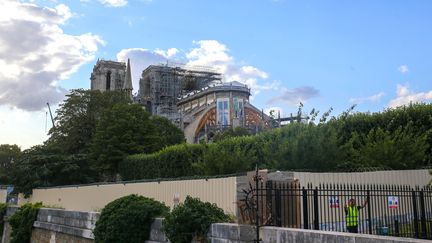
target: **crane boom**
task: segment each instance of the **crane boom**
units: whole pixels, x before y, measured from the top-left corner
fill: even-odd
[[[50,115],[53,127],[55,128],[55,124],[54,121],[50,107],[49,103],[47,101],[47,104]]]

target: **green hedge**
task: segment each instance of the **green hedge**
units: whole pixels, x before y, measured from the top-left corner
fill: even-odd
[[[172,178],[184,176],[191,176],[197,174],[193,164],[200,162],[199,161],[207,145],[195,144],[181,144],[164,148],[164,149],[156,153],[150,154],[140,154],[128,156],[119,166],[119,172],[123,180],[155,179],[156,178]]]
[[[6,214],[7,206],[7,204],[5,203],[0,203],[0,238],[1,238],[3,234],[4,224],[4,218]]]
[[[207,242],[207,233],[212,223],[230,222],[230,217],[224,213],[224,211],[215,204],[200,201],[200,199],[187,196],[185,202],[175,207],[170,214],[166,216],[163,225],[165,233],[171,242],[180,243],[190,243],[194,237],[199,242]]]
[[[27,203],[21,206],[16,213],[9,218],[9,222],[12,228],[11,239],[10,243],[26,243],[30,242],[32,229],[35,220],[36,220],[39,209],[43,206],[41,202],[33,204]]]
[[[95,239],[95,243],[134,243],[147,241],[149,237],[151,225],[155,217],[164,216],[168,214],[169,208],[162,203],[146,197],[135,195],[129,195],[113,201],[108,204],[103,208],[99,219],[94,230]]]
[[[166,148],[154,154],[129,156],[121,165],[120,172],[124,180],[132,180],[162,178],[171,178],[195,175],[200,176],[210,176],[237,173],[252,170],[257,162],[261,168],[280,170],[344,171],[351,171],[364,170],[368,168],[409,169],[423,168],[432,165],[432,104],[413,104],[377,113],[354,113],[350,110],[343,113],[338,117],[332,117],[328,122],[324,122],[326,117],[320,119],[320,123],[293,123],[283,127],[267,131],[254,136],[231,137],[206,145],[178,145]]]

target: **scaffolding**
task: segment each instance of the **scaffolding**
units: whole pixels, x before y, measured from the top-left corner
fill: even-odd
[[[168,63],[161,65],[151,65],[142,72],[142,76],[140,80],[139,101],[153,114],[163,116],[174,122],[178,122],[180,118],[176,105],[177,99],[188,93],[199,90],[209,85],[222,83],[222,74],[209,67],[195,66],[182,64]]]

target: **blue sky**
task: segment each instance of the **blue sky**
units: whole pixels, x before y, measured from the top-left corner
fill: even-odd
[[[216,1],[176,0],[95,0],[77,1],[47,0],[23,1],[7,0],[0,3],[0,54],[0,78],[0,143],[16,143],[24,148],[41,143],[46,139],[46,101],[50,102],[55,108],[70,88],[89,88],[89,76],[97,58],[120,60],[131,58],[135,93],[138,89],[138,77],[145,65],[169,61],[214,67],[224,73],[226,81],[238,80],[249,85],[253,93],[252,104],[263,109],[281,109],[283,114],[295,113],[299,102],[304,103],[306,112],[314,108],[324,112],[333,106],[335,115],[357,103],[356,111],[378,111],[412,102],[432,102],[432,1],[409,1],[395,0],[334,1],[246,0]]]

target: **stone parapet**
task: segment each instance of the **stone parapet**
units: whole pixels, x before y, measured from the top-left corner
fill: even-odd
[[[425,240],[415,239],[398,237],[380,236],[364,234],[357,234],[338,232],[320,231],[288,228],[268,227],[260,227],[260,237],[263,243],[283,243],[287,242],[306,243],[332,243],[336,242],[351,243],[401,243],[405,242],[410,243],[426,243],[431,241]],[[256,235],[254,226],[222,223],[212,224],[211,232],[209,233],[209,237],[212,243],[239,243],[254,242]]]
[[[93,232],[96,222],[99,218],[100,213],[92,212],[68,211],[67,210],[42,208],[39,211],[37,219],[34,223],[34,229],[32,233],[32,243],[59,242],[66,242],[63,240],[68,239],[68,242],[92,242],[94,238]],[[50,241],[46,241],[49,237]]]
[[[145,242],[147,243],[169,243],[169,241],[163,231],[163,218],[156,218],[153,222],[151,226],[150,236],[148,241]]]

